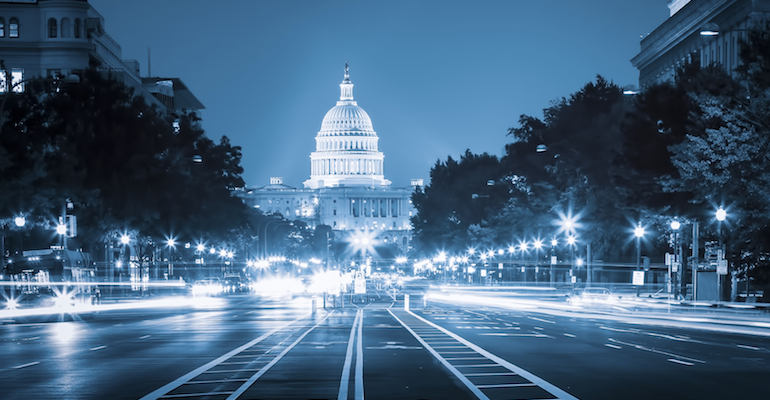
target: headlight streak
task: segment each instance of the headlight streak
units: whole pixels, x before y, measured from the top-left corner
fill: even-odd
[[[25,309],[6,310],[0,311],[0,318],[5,319],[34,316],[38,316],[60,314],[72,314],[119,310],[145,309],[152,308],[172,308],[195,307],[204,307],[221,306],[223,303],[221,299],[181,297],[168,297],[155,300],[143,300],[127,301],[110,304],[93,305],[87,304],[73,304],[72,306],[64,308],[56,306]]]
[[[563,301],[523,299],[511,296],[501,297],[499,293],[479,293],[475,294],[465,293],[460,294],[454,293],[431,291],[428,298],[432,301],[454,304],[469,304],[490,307],[532,311],[556,316],[614,321],[645,326],[660,326],[680,328],[689,328],[721,332],[746,334],[770,337],[770,322],[764,321],[755,321],[731,317],[727,319],[724,315],[690,316],[680,314],[675,311],[670,313],[661,313],[658,307],[649,307],[654,311],[640,311],[639,313],[618,307],[612,307],[619,313],[614,313],[607,309],[594,309],[568,306]],[[683,312],[698,312],[684,309]],[[641,299],[632,303],[642,303]],[[650,305],[645,303],[645,307]]]

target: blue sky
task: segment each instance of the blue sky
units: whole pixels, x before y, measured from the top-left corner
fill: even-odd
[[[325,113],[337,103],[345,62],[349,62],[356,101],[369,114],[379,138],[379,148],[385,155],[385,176],[397,187],[408,186],[411,178],[423,178],[428,184],[430,168],[439,160],[459,156],[466,151],[502,155],[508,128],[516,126],[520,114],[539,116],[552,100],[570,95],[600,74],[621,86],[638,83],[638,72],[629,61],[639,51],[639,40],[668,18],[667,0],[622,0],[388,1],[135,0],[129,1],[89,0],[105,19],[106,31],[122,46],[124,59],[139,59],[143,76],[147,74],[147,47],[152,49],[151,75],[180,77],[204,105],[203,126],[208,136],[216,140],[224,134],[243,149],[244,178],[248,187],[265,186],[273,176],[283,177],[286,184],[300,188],[310,173],[309,154],[315,150],[315,137]]]

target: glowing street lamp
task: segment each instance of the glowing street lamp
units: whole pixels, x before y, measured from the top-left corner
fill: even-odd
[[[634,230],[634,234],[636,238],[637,258],[637,262],[636,269],[639,270],[640,268],[641,259],[640,250],[640,241],[643,236],[644,236],[645,232],[644,228],[641,226],[641,222],[639,222],[637,226]]]
[[[26,222],[25,217],[21,216],[17,216],[14,220],[15,224],[17,227],[21,227],[25,226]]]
[[[678,233],[681,226],[680,222],[674,219],[670,224],[671,229],[674,231],[674,250],[673,265],[677,266],[676,274],[671,273],[671,280],[674,280],[673,284],[674,288],[674,297],[677,298],[679,289],[680,275],[683,271],[680,270],[679,261],[679,252]]]

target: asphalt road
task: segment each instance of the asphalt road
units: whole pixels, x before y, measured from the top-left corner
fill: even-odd
[[[689,316],[687,323],[661,323],[653,318],[616,318],[611,313],[586,310],[558,311],[489,307],[448,300],[424,302],[413,294],[408,312],[400,295],[396,302],[383,291],[371,291],[370,300],[335,308],[312,310],[309,298],[263,300],[246,294],[212,299],[210,303],[172,307],[101,311],[95,316],[9,323],[0,326],[0,399],[155,399],[162,398],[225,399],[535,399],[539,398],[588,399],[707,399],[766,398],[765,378],[770,371],[770,329],[759,327],[750,332],[736,333],[728,327]]]

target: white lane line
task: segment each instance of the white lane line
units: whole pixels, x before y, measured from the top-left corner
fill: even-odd
[[[348,389],[350,377],[350,371],[352,362],[354,342],[355,341],[356,327],[362,314],[362,309],[359,309],[356,314],[350,333],[347,348],[340,384],[338,395],[338,400],[347,400],[348,394]]]
[[[90,349],[89,349],[90,351],[94,351],[103,349],[107,347],[106,345],[100,345],[102,346],[97,346]]]
[[[547,320],[535,317],[527,316],[527,318],[543,322],[555,324],[557,322],[553,321]]]
[[[741,344],[737,345],[738,348],[742,348],[745,349],[758,351],[762,349],[761,348],[747,345],[742,345]]]
[[[675,359],[668,359],[668,361],[680,364],[689,366],[693,366],[694,364],[692,363],[679,360]]]
[[[313,314],[309,313],[270,331],[255,339],[239,347],[196,369],[152,392],[144,396],[139,400],[156,400],[199,375],[207,371],[222,362],[260,342],[271,335],[296,322],[304,318],[311,316]]]
[[[415,332],[394,314],[390,308],[388,311],[396,321],[397,321],[419,341],[424,347],[452,373],[480,400],[490,400],[481,390],[476,387],[473,383],[429,345]]]
[[[498,384],[482,385],[478,385],[478,387],[482,389],[499,388],[504,388],[525,387],[536,387],[537,385],[533,383],[521,383],[517,384]]]
[[[537,376],[491,353],[450,331],[423,318],[411,311],[407,311],[409,314],[443,332],[469,347],[473,350],[513,372],[514,372],[562,400],[579,400],[565,391]]]
[[[148,338],[152,336],[150,335],[145,335],[140,337],[139,336],[139,340],[143,340]]]
[[[632,343],[625,342],[621,341],[611,338],[608,339],[612,342],[617,343],[630,347],[659,354],[678,359],[692,361],[692,362],[706,364],[706,362],[704,361],[688,357],[655,349]]]
[[[616,349],[622,349],[622,347],[616,345],[610,344],[605,344],[606,347],[608,347]]]
[[[564,337],[565,336],[573,338],[576,338],[576,335],[567,333],[564,333]]]
[[[357,336],[356,367],[355,372],[355,400],[364,400],[363,370],[363,357],[362,334],[363,321],[364,317],[363,309],[360,309],[361,313],[361,316],[359,320]]]
[[[39,364],[41,362],[39,362],[35,361],[37,362],[32,362],[25,364],[20,365],[12,367],[14,369],[19,369],[24,368],[35,365]]]
[[[536,333],[528,334],[524,334],[504,333],[481,333],[480,336],[492,336],[515,337],[528,337],[545,338],[549,338],[550,336],[543,334]]]
[[[519,375],[514,372],[493,372],[491,373],[466,373],[465,376],[468,377],[474,377],[493,376],[514,376]]]
[[[235,400],[257,381],[262,376],[300,342],[311,332],[316,328],[327,320],[332,313],[328,313],[322,320],[299,336],[295,341],[275,357],[271,362],[266,365],[250,378],[225,400]]]

